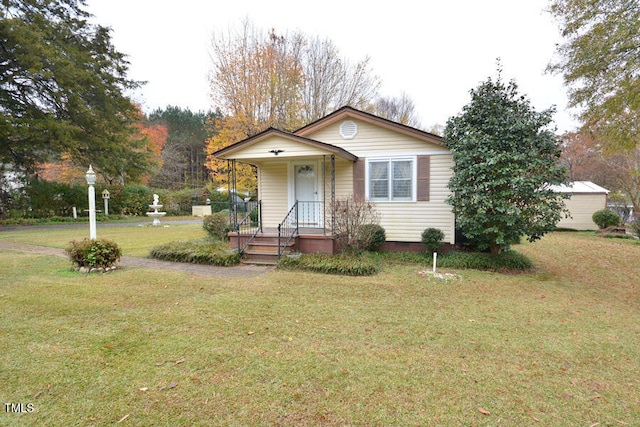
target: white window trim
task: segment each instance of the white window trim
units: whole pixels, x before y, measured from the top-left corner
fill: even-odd
[[[385,157],[374,157],[366,158],[365,173],[365,188],[366,200],[376,203],[409,203],[416,202],[417,198],[417,156],[387,156]],[[370,163],[375,162],[385,162],[406,161],[412,161],[411,200],[394,200],[390,198],[386,199],[372,199],[370,191]],[[392,188],[392,171],[389,170],[389,193],[391,196]]]

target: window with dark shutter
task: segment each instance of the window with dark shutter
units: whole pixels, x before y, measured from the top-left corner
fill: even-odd
[[[430,156],[423,155],[417,157],[417,201],[429,201],[430,191]]]

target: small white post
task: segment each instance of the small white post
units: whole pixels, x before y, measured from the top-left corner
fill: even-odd
[[[77,209],[75,206],[72,208],[73,214],[73,218],[76,219],[77,219]]]
[[[433,272],[435,275],[436,271],[437,254],[437,253],[438,252],[434,252],[433,255]]]

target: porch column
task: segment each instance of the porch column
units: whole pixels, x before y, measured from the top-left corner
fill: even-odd
[[[322,158],[322,198],[322,222],[323,234],[327,235],[326,234],[327,228],[327,223],[326,217],[327,209],[326,202],[327,204],[326,191],[326,155],[323,155]]]
[[[331,235],[335,235],[335,176],[335,155],[332,154],[330,159],[331,167],[331,184],[330,188],[331,194]]]
[[[228,173],[228,190],[229,212],[229,223],[233,225],[233,229],[236,230],[237,228],[237,217],[236,213],[237,205],[235,202],[234,193],[237,194],[236,185],[236,160],[232,159],[227,161]]]

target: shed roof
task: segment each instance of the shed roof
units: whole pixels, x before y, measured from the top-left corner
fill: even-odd
[[[592,182],[588,181],[574,181],[567,185],[555,186],[557,185],[552,186],[552,189],[557,192],[563,193],[582,194],[608,194],[610,191]]]

